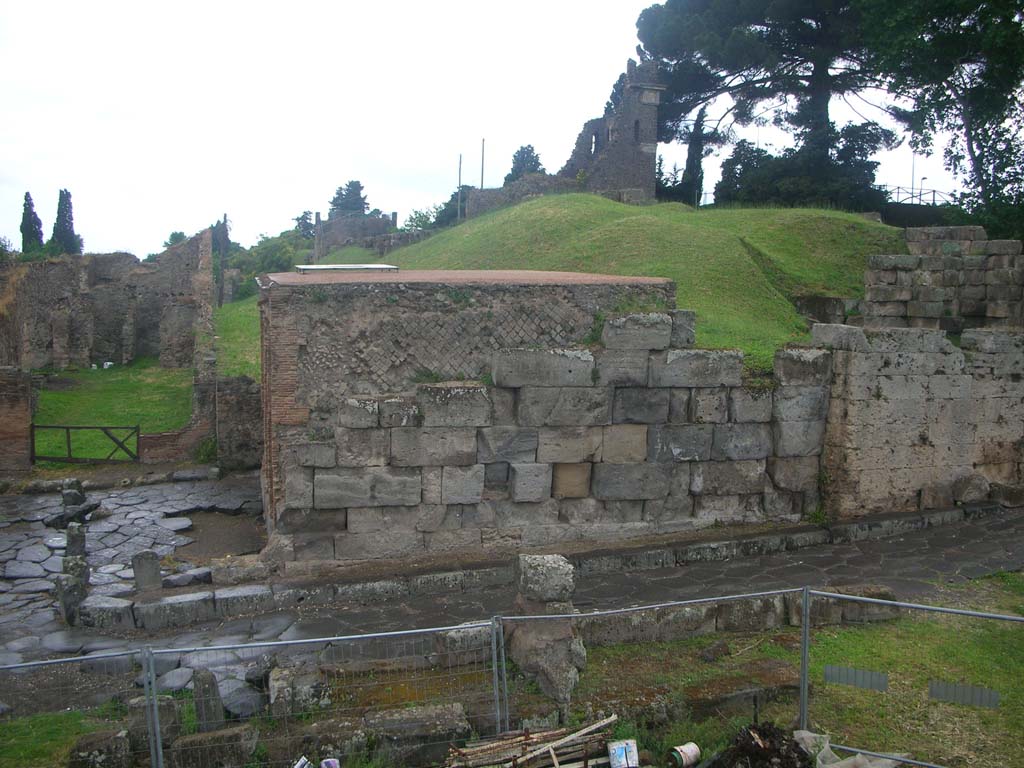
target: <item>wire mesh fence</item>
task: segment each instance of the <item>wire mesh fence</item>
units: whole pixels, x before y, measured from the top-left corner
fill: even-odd
[[[143,652],[130,651],[117,653],[95,652],[86,656],[18,665],[0,669],[0,699],[17,717],[4,724],[3,751],[5,761],[12,766],[45,765],[55,740],[76,743],[75,751],[81,753],[101,752],[115,757],[119,764],[154,764],[151,749],[150,699],[147,695],[144,670],[146,659]]]
[[[902,756],[908,765],[1024,767],[1024,756],[1016,746],[1024,729],[1024,701],[1019,692],[1024,666],[1024,616],[980,612],[808,590],[812,621],[807,644],[807,727],[814,732],[828,734],[837,754],[847,757],[853,750]]]
[[[772,721],[786,729],[801,726],[828,735],[837,754],[848,757],[847,749],[908,756],[908,765],[1024,766],[1024,756],[1005,750],[1005,734],[1024,733],[1024,699],[1018,691],[1024,670],[1024,616],[980,613],[810,590],[788,589],[584,613],[498,617],[488,622],[387,633],[157,649],[145,647],[110,654],[97,647],[86,656],[0,667],[0,754],[0,767],[46,765],[55,741],[67,744],[72,765],[155,766],[293,766],[300,759],[426,764],[443,763],[451,745],[520,728],[551,729],[571,718],[589,719],[613,712],[632,727],[662,726],[674,734],[696,734],[712,751],[751,721]]]

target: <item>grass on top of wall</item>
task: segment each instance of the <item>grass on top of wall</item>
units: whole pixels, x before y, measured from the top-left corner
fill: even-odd
[[[331,254],[332,263],[387,262],[405,269],[519,269],[569,271],[667,277],[677,282],[678,307],[697,311],[697,346],[712,348],[735,348],[745,351],[749,368],[769,369],[774,351],[788,343],[808,341],[807,327],[790,300],[796,294],[860,296],[868,255],[906,252],[902,230],[871,222],[858,215],[822,209],[696,209],[673,203],[644,206],[625,205],[595,195],[571,194],[540,197],[472,219],[420,242],[391,252],[383,260],[365,249],[347,248]],[[245,332],[231,338],[222,333],[221,349],[226,357],[244,357],[244,350],[230,351],[235,344],[258,346],[258,321],[252,316]]]
[[[156,359],[144,357],[126,366],[115,366],[109,369],[63,371],[47,377],[40,392],[34,423],[46,425],[62,425],[141,426],[141,433],[153,433],[177,429],[187,425],[191,416],[191,402],[193,381],[191,369],[170,369],[161,367]],[[109,439],[99,433],[75,431],[72,435],[73,455],[92,458],[105,458],[115,446]],[[64,432],[46,430],[38,435],[36,452],[41,455],[65,455]]]

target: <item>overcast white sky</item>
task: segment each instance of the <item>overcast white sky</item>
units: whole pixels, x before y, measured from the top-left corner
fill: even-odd
[[[550,172],[564,164],[584,120],[600,115],[612,85],[637,46],[635,19],[651,0],[520,0],[514,3],[483,0],[290,2],[96,2],[34,0],[0,3],[0,97],[5,108],[0,127],[0,233],[19,247],[22,198],[30,190],[49,238],[60,187],[71,190],[76,230],[90,252],[126,250],[141,256],[158,251],[172,229],[194,233],[228,213],[233,239],[250,246],[263,233],[276,234],[304,209],[325,211],[336,187],[355,177],[364,183],[371,206],[405,215],[446,199],[456,185],[458,154],[464,153],[463,182],[480,184],[480,138],[487,137],[486,186],[499,186],[517,147],[532,143]],[[878,183],[911,185],[911,151],[905,147],[883,157]],[[938,158],[918,158],[917,183],[947,191],[955,187]],[[779,131],[748,129],[749,138],[778,146],[786,140]],[[683,164],[686,148],[661,145],[668,164]],[[705,161],[707,192],[717,180],[719,157]],[[832,110],[838,123],[853,113],[839,104]]]

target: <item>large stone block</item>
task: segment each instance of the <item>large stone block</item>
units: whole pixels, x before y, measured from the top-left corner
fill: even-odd
[[[731,461],[697,462],[690,466],[690,490],[695,494],[726,495],[760,493],[764,491],[767,479],[764,460],[751,460],[747,461]]]
[[[336,535],[334,541],[335,557],[339,560],[359,560],[389,558],[395,558],[419,554],[425,552],[424,533],[415,531],[380,531],[361,534],[346,533]]]
[[[390,467],[367,467],[363,468],[340,468],[332,470],[318,470],[314,482],[314,508],[319,509],[339,509],[351,507],[418,505],[421,501],[421,478],[419,469],[409,469]]]
[[[692,390],[690,400],[690,421],[694,423],[723,423],[728,421],[729,414],[728,401],[728,388],[720,387],[718,388],[696,388]]]
[[[692,390],[687,388],[674,388],[669,390],[670,394],[669,405],[669,416],[668,421],[672,424],[683,424],[690,423],[690,403]]]
[[[379,406],[376,397],[370,396],[363,397],[353,396],[342,399],[335,408],[335,417],[337,426],[355,428],[369,428],[379,426]]]
[[[471,428],[418,428],[410,427],[391,429],[391,463],[396,466],[451,466],[476,464],[477,460],[477,431]]]
[[[628,463],[639,463],[645,461],[647,454],[647,425],[617,424],[604,427],[604,435],[602,455],[602,461],[609,463],[621,464]]]
[[[78,607],[78,620],[81,625],[101,629],[109,629],[132,630],[135,626],[132,601],[100,595],[92,594],[85,598]]]
[[[570,602],[575,591],[574,568],[565,557],[558,555],[519,555],[516,561],[515,578],[517,593],[527,600],[544,603],[553,602]]]
[[[594,465],[592,486],[594,497],[604,500],[656,499],[667,496],[670,489],[672,474],[671,467],[663,464],[644,463],[636,464],[610,464],[602,463]]]
[[[557,463],[553,465],[553,471],[552,494],[554,498],[559,499],[584,498],[590,495],[591,476],[593,464],[587,463]]]
[[[421,385],[417,388],[416,399],[423,419],[422,423],[424,427],[478,427],[487,426],[492,423],[492,403],[486,387],[481,384],[458,382],[447,382],[437,384]]]
[[[482,500],[485,472],[484,464],[477,464],[468,467],[448,466],[444,467],[442,481],[442,504],[476,504]]]
[[[650,365],[649,382],[651,387],[700,387],[739,386],[742,382],[743,357],[741,352],[726,350],[669,350],[665,352],[652,355]]]
[[[731,421],[739,423],[757,422],[762,423],[768,422],[772,419],[773,399],[773,393],[771,389],[750,389],[741,387],[730,389],[729,417]]]
[[[819,460],[817,456],[806,456],[804,457],[772,457],[768,459],[767,469],[776,488],[791,491],[809,491],[817,488],[819,480]]]
[[[217,615],[222,618],[261,613],[273,609],[274,605],[273,593],[270,587],[265,584],[229,587],[215,590],[214,595],[214,602]]]
[[[138,603],[134,606],[135,623],[138,628],[152,631],[169,628],[182,627],[193,623],[211,621],[217,617],[214,601],[214,593],[209,591],[166,596],[152,602]]]
[[[402,427],[417,427],[422,425],[423,419],[419,406],[414,397],[401,395],[383,397],[379,402],[379,414],[380,426],[385,428]]]
[[[312,507],[313,503],[313,485],[314,469],[290,465],[286,465],[283,472],[284,480],[284,508],[289,509],[302,509]]]
[[[249,764],[258,742],[258,733],[255,727],[249,724],[231,728],[227,728],[183,736],[174,741],[171,751],[171,764],[176,768],[243,768]]]
[[[356,507],[348,509],[347,530],[351,533],[357,534],[381,531],[433,531],[446,527],[446,506],[441,504],[422,504],[418,506],[377,507]]]
[[[820,454],[823,446],[825,433],[825,421],[802,422],[798,421],[787,422],[776,422],[773,427],[775,446],[775,454],[780,457],[792,457],[811,456]]]
[[[780,386],[774,394],[773,414],[776,421],[813,421],[825,419],[828,413],[829,391],[827,386],[813,385],[815,386]]]
[[[777,351],[774,357],[774,369],[775,377],[781,385],[826,385],[830,383],[832,366],[832,356],[829,351],[822,349],[783,349]]]
[[[648,378],[648,366],[649,356],[648,352],[640,350],[605,350],[598,353],[596,361],[597,377],[595,384],[603,386],[646,386]]]
[[[672,334],[672,318],[666,313],[636,313],[606,320],[602,333],[602,342],[607,349],[660,350],[669,347]]]
[[[477,463],[489,464],[498,462],[519,463],[529,463],[537,460],[538,440],[538,431],[534,429],[523,429],[516,427],[492,427],[477,430]]]
[[[648,460],[654,462],[676,462],[703,461],[711,458],[714,429],[713,425],[668,425],[664,426],[650,426],[648,430]]]
[[[390,450],[390,429],[365,429],[335,428],[336,466],[345,467],[381,466],[388,464]]]
[[[294,452],[297,464],[302,467],[311,467],[330,468],[336,466],[335,444],[331,443],[308,443],[308,444],[296,446]]]
[[[520,391],[517,406],[518,421],[523,426],[559,426],[602,425],[611,423],[611,389],[603,387],[536,387],[524,386]]]
[[[538,430],[538,444],[535,461],[542,463],[575,463],[600,461],[602,456],[603,438],[603,427],[563,427]]]
[[[511,497],[514,502],[538,502],[551,498],[552,484],[552,464],[511,464],[510,472]]]
[[[530,386],[553,387],[588,387],[592,385],[595,368],[594,355],[588,350],[569,349],[561,350],[506,349],[495,352],[492,365],[492,377],[497,387],[519,387]]]
[[[763,498],[761,494],[740,495],[734,494],[719,496],[706,494],[695,497],[694,517],[704,525],[719,523],[726,524],[763,522],[764,518]]]
[[[722,424],[714,425],[714,437],[711,456],[714,461],[763,459],[772,454],[772,431],[770,425],[757,423],[747,424]]]
[[[690,310],[674,310],[669,312],[673,322],[671,341],[670,346],[676,349],[684,349],[692,347],[695,341],[696,317],[696,313]]]
[[[663,424],[668,422],[670,389],[661,388],[634,387],[615,388],[613,412],[613,419],[614,423],[639,424]]]
[[[815,345],[829,349],[857,352],[867,352],[869,347],[864,330],[858,327],[838,324],[814,324],[811,329],[812,341]]]

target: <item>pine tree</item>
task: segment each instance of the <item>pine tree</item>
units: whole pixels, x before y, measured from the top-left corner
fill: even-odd
[[[330,216],[339,216],[362,215],[366,213],[369,207],[364,192],[364,188],[359,180],[349,180],[344,187],[339,187],[334,197],[330,202]]]
[[[23,212],[20,230],[22,237],[22,253],[27,254],[41,250],[43,246],[43,231],[42,224],[34,209],[34,203],[29,192],[26,192],[24,197]]]
[[[70,192],[63,188],[59,194],[58,208],[52,236],[49,243],[58,254],[81,254],[83,250],[83,241],[74,231],[72,205]]]

